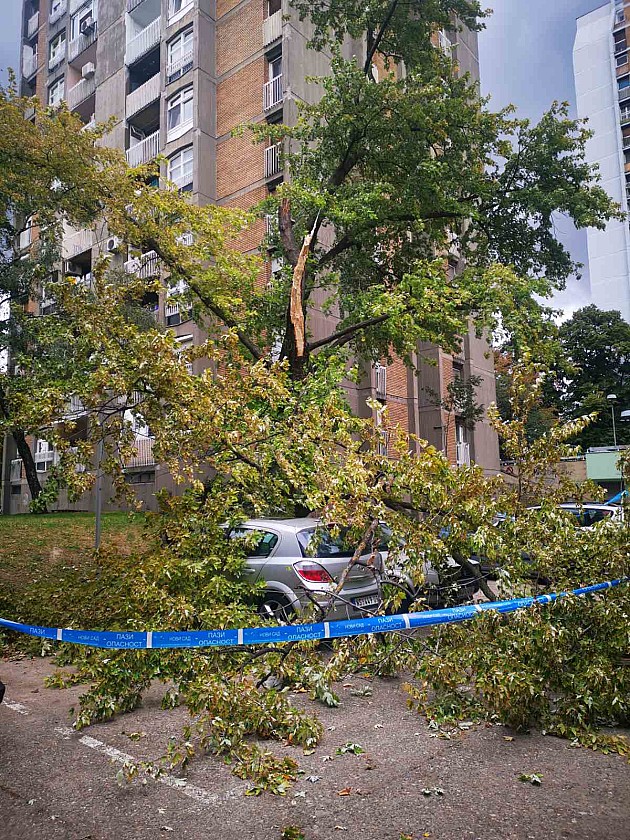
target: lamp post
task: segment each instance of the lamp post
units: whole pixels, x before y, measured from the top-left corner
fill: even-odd
[[[612,423],[613,433],[613,442],[616,449],[617,446],[617,439],[616,432],[615,419],[614,404],[617,399],[617,395],[612,393],[607,395],[607,400],[609,401],[611,408]]]

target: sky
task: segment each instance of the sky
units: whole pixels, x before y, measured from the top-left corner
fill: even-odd
[[[575,19],[601,5],[601,0],[488,0],[496,8],[479,38],[482,88],[483,93],[491,95],[491,107],[496,110],[511,102],[518,106],[518,115],[537,120],[553,100],[569,101],[575,115],[575,97],[572,63],[572,49],[575,32]],[[7,66],[18,67],[21,0],[0,0],[2,23],[0,30],[0,83],[5,83]],[[558,295],[553,303],[567,315],[589,301],[588,279],[586,275],[581,281],[570,280],[566,290]],[[576,260],[586,262],[586,237],[584,232],[576,232],[568,221],[559,219],[558,232]]]

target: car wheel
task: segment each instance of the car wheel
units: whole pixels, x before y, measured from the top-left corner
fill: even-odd
[[[259,614],[265,618],[275,618],[279,623],[286,624],[292,623],[295,617],[295,611],[292,604],[287,597],[280,594],[269,592],[264,597],[258,609]]]

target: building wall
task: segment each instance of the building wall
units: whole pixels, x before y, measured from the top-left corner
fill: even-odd
[[[576,36],[573,54],[578,116],[587,119],[594,136],[586,143],[587,162],[599,165],[602,187],[624,210],[628,210],[620,107],[617,86],[617,72],[613,41],[615,5],[611,2],[578,19]],[[612,221],[601,231],[591,227],[587,229],[588,257],[592,302],[602,310],[619,310],[624,318],[630,322],[630,235],[628,221]]]

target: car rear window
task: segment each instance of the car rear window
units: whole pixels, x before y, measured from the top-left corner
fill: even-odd
[[[338,536],[333,536],[327,529],[314,527],[305,529],[297,533],[298,542],[303,556],[320,558],[341,557],[352,557],[356,548],[345,543],[344,538],[347,529],[341,529]]]

